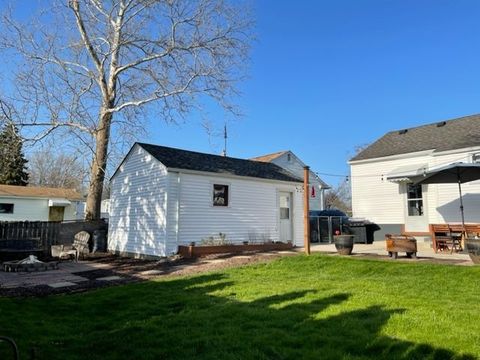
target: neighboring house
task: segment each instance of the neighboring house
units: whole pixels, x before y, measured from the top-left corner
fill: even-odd
[[[72,189],[20,186],[4,185],[0,185],[0,221],[57,221],[81,219],[84,217],[83,210],[84,201],[81,195],[76,191]]]
[[[366,218],[375,222],[382,227],[382,231],[377,232],[375,236],[382,236],[386,233],[406,233],[419,236],[428,236],[429,224],[461,222],[458,186],[455,184],[412,185],[411,179],[427,170],[458,162],[480,162],[480,114],[402,130],[389,132],[350,160],[353,216]],[[480,223],[480,182],[476,181],[463,184],[465,215],[466,222]]]
[[[287,170],[297,177],[303,178],[305,165],[292,151],[283,151],[253,158],[250,160],[272,163],[277,165]],[[325,190],[330,189],[330,187],[324,182],[314,172],[310,171],[309,178],[310,187],[309,200],[310,198],[309,205],[310,210],[325,210]]]
[[[302,180],[274,164],[213,155],[147,144],[135,143],[111,179],[111,188],[109,230],[109,250],[128,255],[165,256],[176,253],[179,245],[198,244],[212,237],[220,240],[224,235],[226,241],[231,243],[277,241],[292,242],[300,246],[303,242],[303,199]]]
[[[105,219],[109,219],[110,207],[110,199],[105,199],[101,201],[101,218]]]

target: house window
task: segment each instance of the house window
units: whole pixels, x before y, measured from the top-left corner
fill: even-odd
[[[407,184],[407,198],[408,216],[422,216],[424,212],[423,208],[422,185]]]
[[[474,163],[480,163],[480,153],[474,153],[473,155],[472,153],[472,158],[471,162]]]
[[[228,206],[229,200],[229,186],[227,185],[215,184],[213,186],[213,206]]]
[[[0,203],[0,214],[13,214],[14,210],[14,204],[6,203]]]

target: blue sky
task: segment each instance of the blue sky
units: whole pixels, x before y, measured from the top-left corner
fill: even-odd
[[[472,114],[479,112],[480,92],[480,2],[464,0],[449,1],[441,0],[283,1],[262,0],[254,2],[257,40],[252,51],[249,79],[242,84],[243,96],[238,102],[246,116],[236,120],[228,118],[229,135],[228,154],[235,157],[246,158],[282,150],[290,149],[316,172],[334,174],[348,174],[347,160],[354,154],[354,147],[372,142],[389,131]],[[155,123],[149,137],[141,140],[163,145],[218,154],[222,149],[222,138],[208,138],[193,114],[191,120],[180,126]],[[211,119],[219,128],[225,119],[224,112],[209,112]],[[333,185],[341,181],[342,177],[322,176],[324,180]]]

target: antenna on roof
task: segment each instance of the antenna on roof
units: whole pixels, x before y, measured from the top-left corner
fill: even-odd
[[[224,130],[224,148],[222,154],[225,158],[227,155],[227,137],[228,139],[227,132],[227,125],[225,121]]]

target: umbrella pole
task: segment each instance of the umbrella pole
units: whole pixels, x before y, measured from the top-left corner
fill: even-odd
[[[464,213],[464,209],[462,195],[461,184],[459,180],[458,184],[460,199],[460,207],[462,223],[462,227],[464,228],[465,226]]]
[[[458,169],[457,169],[458,189],[459,189],[460,201],[460,207],[462,223],[462,227],[461,244],[462,249],[465,249],[465,240],[467,233],[466,235],[465,227],[464,210],[462,193],[461,186],[460,175]]]

